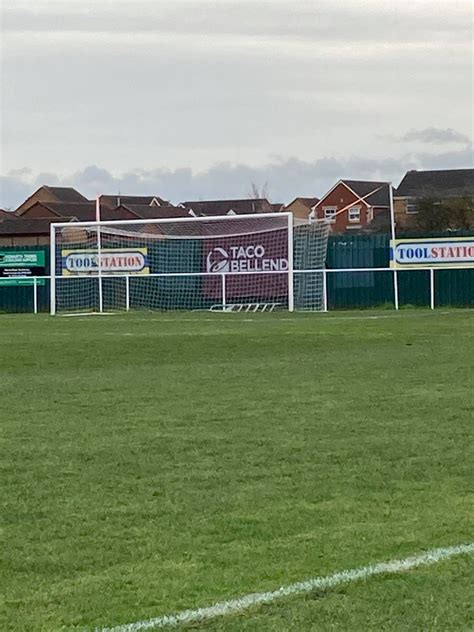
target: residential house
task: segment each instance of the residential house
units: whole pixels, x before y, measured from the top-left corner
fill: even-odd
[[[9,211],[2,209],[0,209],[0,220],[5,219],[15,219],[18,217],[17,216],[14,211]]]
[[[16,210],[16,214],[21,216],[27,210],[37,202],[54,203],[89,203],[89,200],[75,189],[71,187],[59,187],[43,185],[24,201]]]
[[[23,211],[21,218],[28,219],[35,219],[54,218],[56,222],[68,221],[63,218],[73,218],[77,221],[96,221],[96,203],[88,201],[87,203],[37,202],[27,209]],[[116,209],[101,209],[101,220],[120,220],[137,219],[137,216],[131,211],[122,205]]]
[[[158,196],[134,196],[117,194],[119,195],[103,195],[99,196],[100,209],[107,208],[112,209],[122,205],[137,205],[154,206],[158,207],[163,206],[170,206],[170,203]]]
[[[390,218],[390,184],[386,182],[364,181],[341,179],[315,204],[310,214],[311,219],[325,219],[331,223],[333,232],[342,233],[348,231],[356,231],[369,230],[372,222],[377,218],[377,223],[381,222],[379,217]]]
[[[282,209],[286,212],[292,212],[295,218],[302,220],[308,220],[311,212],[316,204],[319,202],[319,198],[314,197],[310,198],[304,197],[297,197],[291,202]]]
[[[135,219],[168,219],[175,218],[190,217],[189,211],[182,207],[177,207],[170,205],[162,205],[158,206],[154,205],[149,206],[145,205],[127,204],[122,204],[114,209],[114,211],[118,211],[122,209],[125,209],[131,212],[135,215]]]
[[[265,198],[257,199],[236,199],[224,200],[192,201],[182,202],[179,206],[188,210],[191,216],[212,216],[231,215],[250,214],[274,212],[270,202]]]
[[[0,245],[14,245],[45,244],[49,243],[50,229],[50,223],[59,222],[96,221],[96,202],[77,203],[36,202],[19,216],[13,213],[6,213],[0,214]],[[190,217],[187,209],[168,206],[122,204],[114,208],[101,208],[101,220],[127,220]]]
[[[21,217],[14,219],[0,219],[0,247],[14,246],[45,245],[49,244],[50,238],[50,226],[52,222],[62,221],[66,222],[75,220],[72,218],[64,217],[59,220],[57,216],[46,218],[28,219]]]
[[[418,205],[420,200],[426,198],[433,199],[435,204],[454,198],[472,197],[474,193],[474,169],[453,169],[451,170],[436,170],[424,171],[410,170],[404,176],[394,194],[394,210],[397,229],[408,229],[417,227]]]

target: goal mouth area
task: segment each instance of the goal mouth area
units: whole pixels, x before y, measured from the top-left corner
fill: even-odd
[[[51,224],[50,243],[51,270],[50,313],[83,317],[141,310],[164,311],[194,311],[220,305],[219,311],[271,311],[278,309],[295,310],[295,302],[306,307],[309,302],[320,310],[324,305],[322,280],[318,277],[302,280],[294,274],[295,268],[309,269],[322,267],[325,257],[330,224],[300,227],[294,232],[294,219],[291,213],[257,213],[250,215],[219,216],[196,218],[174,218],[143,220],[114,220],[91,222],[60,222]]]

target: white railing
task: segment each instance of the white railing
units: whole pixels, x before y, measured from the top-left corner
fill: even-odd
[[[424,271],[429,273],[429,282],[430,308],[435,310],[436,304],[436,272],[444,270],[474,270],[474,266],[464,265],[460,266],[427,267],[405,268],[373,267],[325,269],[306,269],[293,271],[293,276],[312,274],[322,274],[321,284],[322,290],[321,303],[322,307],[319,311],[328,312],[329,306],[328,275],[344,273],[348,274],[385,272],[393,275],[393,303],[396,310],[400,309],[398,276],[407,272],[420,272]],[[288,271],[266,271],[264,272],[220,272],[216,273],[202,272],[178,272],[152,273],[145,275],[123,274],[102,274],[100,279],[124,279],[125,287],[125,310],[130,312],[131,304],[131,280],[154,278],[212,277],[221,279],[221,301],[222,309],[225,309],[229,298],[226,294],[226,278],[234,276],[263,275],[288,275]],[[50,297],[54,285],[79,279],[96,279],[98,275],[85,274],[66,277],[60,276],[52,277],[48,275],[27,277],[31,283],[25,284],[25,277],[8,277],[9,281],[18,281],[18,286],[0,284],[0,298],[2,290],[16,287],[32,287],[33,314],[37,314],[39,310],[39,303],[38,288],[44,286],[44,282],[49,282],[50,286],[47,293]],[[2,304],[0,300],[0,312],[2,309]],[[262,302],[268,299],[262,298]]]

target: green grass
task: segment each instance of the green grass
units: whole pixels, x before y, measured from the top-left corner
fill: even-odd
[[[467,311],[444,312],[413,311],[397,314],[294,315],[144,314],[72,319],[37,316],[0,316],[2,541],[0,630],[19,632],[82,630],[145,619],[355,567],[473,540],[472,463],[474,313]],[[395,575],[386,575],[262,607],[195,627],[208,631],[367,630],[468,630],[474,628],[470,599],[473,580],[472,557],[460,556],[433,566]]]

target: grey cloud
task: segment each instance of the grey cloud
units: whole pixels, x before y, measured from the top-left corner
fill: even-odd
[[[60,182],[74,181],[91,195],[104,190],[149,190],[174,199],[247,194],[250,182],[269,182],[270,193],[277,202],[298,194],[318,195],[339,176],[398,178],[411,163],[422,166],[424,156],[399,156],[413,147],[399,142],[406,129],[455,128],[462,137],[472,129],[472,97],[469,80],[471,67],[468,3],[438,0],[436,12],[431,10],[429,0],[394,3],[387,0],[253,0],[93,1],[5,0],[4,43],[2,70],[2,160],[5,170],[30,165],[34,174],[9,173],[17,187],[55,180],[54,173],[74,174]],[[89,164],[106,165],[109,170],[81,169]],[[393,156],[393,161],[375,160],[375,156]],[[342,160],[315,156],[347,156]]]
[[[0,176],[0,208],[5,209],[14,209],[25,199],[32,193],[32,186],[27,181],[23,180],[18,176],[10,175],[3,176]]]
[[[59,184],[65,186],[73,186],[91,198],[100,193],[144,194],[156,194],[176,202],[192,199],[236,198],[247,197],[252,182],[260,186],[268,182],[269,197],[276,202],[287,202],[297,196],[320,196],[340,178],[368,179],[392,181],[396,186],[407,169],[459,168],[472,166],[472,152],[467,148],[457,152],[447,152],[440,154],[410,154],[399,159],[389,158],[382,159],[368,158],[354,155],[347,158],[324,157],[311,162],[293,158],[286,160],[275,160],[260,167],[253,167],[243,164],[219,163],[204,171],[194,172],[189,168],[170,170],[162,168],[132,170],[117,176],[112,174],[106,169],[93,165],[89,166],[66,177],[60,177],[44,174],[30,182],[18,176],[4,176],[1,181],[0,206],[15,207],[37,187],[43,184]]]
[[[474,154],[472,146],[467,146],[459,150],[444,152],[436,154],[426,153],[419,153],[414,156],[417,164],[421,165],[426,169],[467,168],[474,168]]]
[[[457,41],[470,39],[470,28],[465,9],[461,10],[450,2],[438,0],[437,12],[428,12],[414,3],[401,3],[391,6],[381,2],[374,3],[340,0],[336,3],[329,0],[307,1],[257,2],[221,0],[217,3],[206,0],[193,1],[155,2],[138,1],[114,3],[113,11],[110,4],[83,0],[79,3],[63,2],[47,3],[37,0],[19,7],[15,3],[5,12],[3,29],[9,32],[75,32],[124,34],[149,32],[159,34],[219,35],[232,36],[243,34],[256,37],[300,38],[316,44],[330,39],[347,42],[369,40],[427,42],[426,35],[430,33],[437,40],[447,37]],[[439,15],[444,15],[440,25]]]
[[[425,143],[438,144],[456,143],[465,144],[469,144],[473,141],[468,136],[454,129],[450,128],[445,129],[433,127],[429,127],[421,130],[411,130],[404,135],[400,140],[408,142],[417,141]]]

